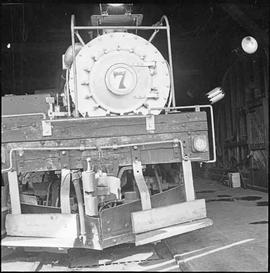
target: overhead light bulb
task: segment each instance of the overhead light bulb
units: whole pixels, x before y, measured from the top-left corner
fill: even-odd
[[[242,48],[246,53],[251,54],[255,53],[258,47],[258,43],[257,42],[255,38],[254,40],[254,38],[250,36],[247,36],[243,38],[241,44]]]

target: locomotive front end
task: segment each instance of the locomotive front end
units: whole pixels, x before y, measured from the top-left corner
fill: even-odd
[[[92,26],[76,26],[74,15],[71,19],[72,45],[62,57],[66,76],[63,94],[48,94],[2,97],[2,172],[5,190],[8,186],[10,198],[4,205],[8,210],[5,220],[5,231],[7,236],[1,242],[3,246],[17,247],[89,248],[98,250],[124,243],[132,243],[142,245],[212,225],[212,220],[207,218],[205,200],[196,198],[193,183],[192,162],[215,162],[215,141],[212,105],[175,106],[175,100],[169,25],[167,17],[163,16],[160,21],[151,26],[141,26],[142,14],[132,14],[128,11],[123,14],[111,14],[92,15]],[[159,51],[151,42],[160,30],[167,31],[168,63]],[[97,31],[97,37],[85,43],[80,35],[79,30]],[[148,41],[138,35],[137,31],[154,31]],[[79,42],[75,44],[75,36]]]

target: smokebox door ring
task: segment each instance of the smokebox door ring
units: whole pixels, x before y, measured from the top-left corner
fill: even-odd
[[[107,71],[105,77],[105,82],[108,89],[109,90],[116,95],[126,95],[132,92],[135,88],[137,84],[137,76],[133,68],[126,64],[120,63],[119,64],[115,64],[110,67]]]

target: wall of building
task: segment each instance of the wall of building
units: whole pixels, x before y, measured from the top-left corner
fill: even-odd
[[[225,98],[214,106],[217,149],[217,163],[209,167],[210,173],[218,178],[222,179],[222,175],[228,171],[240,172],[242,178],[243,186],[247,186],[265,190],[268,190],[268,161],[269,139],[269,99],[268,94],[269,90],[268,59],[268,52],[262,48],[254,55],[242,55],[237,57],[233,65],[224,73],[223,86],[226,94]]]

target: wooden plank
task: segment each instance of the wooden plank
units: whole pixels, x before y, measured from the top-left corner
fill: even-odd
[[[137,246],[147,244],[153,242],[159,241],[167,238],[189,232],[209,226],[213,224],[212,220],[208,218],[204,218],[206,219],[197,220],[186,223],[171,226],[139,234],[135,234],[135,245]]]
[[[31,117],[9,118],[3,120],[2,143],[8,142],[25,141],[33,141],[62,139],[75,139],[103,137],[131,136],[152,134],[146,130],[146,116],[136,117],[126,117],[103,117],[70,121],[63,120],[63,121],[52,122],[53,127],[52,132],[53,132],[52,136],[43,137],[40,117]],[[206,112],[190,112],[188,113],[182,113],[163,115],[159,115],[155,117],[155,133],[185,132],[188,131],[207,130],[207,121]]]
[[[195,195],[193,182],[193,178],[191,162],[190,160],[184,160],[182,161],[183,171],[184,181],[185,187],[186,201],[191,201],[195,199]]]
[[[18,171],[22,172],[25,171],[46,171],[47,167],[52,169],[61,169],[61,156],[59,151],[51,151],[25,151],[22,159],[18,155]],[[179,162],[182,158],[176,157],[171,143],[166,144],[138,146],[141,151],[141,161],[145,164],[154,164]],[[135,137],[128,137],[104,139],[98,138],[95,142],[88,139],[83,141],[85,146],[99,146],[99,144],[106,145],[112,145],[114,141],[119,144],[135,143],[156,141],[171,140],[177,138],[188,143],[190,136],[181,133],[179,134],[167,134],[148,136],[144,135]],[[109,165],[116,161],[121,166],[132,165],[132,162],[130,148],[120,148],[113,150],[105,150],[102,152],[103,160],[102,158],[104,164],[108,164],[110,174],[113,174],[110,169]],[[99,159],[97,150],[89,151],[80,151],[79,149],[74,151],[69,151],[70,167],[73,169],[87,167],[82,165],[86,160],[87,156],[91,158],[93,162],[97,162]],[[192,158],[195,157],[199,161],[204,161],[209,159],[209,152],[202,153],[198,154],[191,151],[191,148],[188,144],[184,151]],[[73,147],[75,146],[80,147],[79,140],[73,141],[65,141],[61,142],[61,146],[69,146]],[[24,143],[13,143],[14,147],[23,147]],[[33,142],[29,143],[28,142],[26,147],[29,147],[38,145]],[[48,143],[47,145],[53,146]]]
[[[73,238],[77,238],[78,234],[78,223],[77,214],[64,214],[51,213],[47,214],[16,214],[18,215],[10,214],[6,215],[6,227],[7,235],[12,236],[26,236],[56,238],[66,238],[68,237]]]
[[[21,212],[20,199],[19,192],[18,179],[17,172],[15,171],[11,171],[9,172],[8,172],[9,190],[10,194],[11,210],[12,214],[20,214]]]
[[[64,213],[71,213],[70,198],[70,170],[66,169],[62,169],[61,172],[61,181],[60,196],[61,212]]]
[[[192,201],[185,202],[162,207],[156,208],[149,210],[134,212],[131,214],[132,226],[132,231],[136,234],[145,232],[173,225],[190,221],[195,220],[201,219],[206,217],[206,208],[204,199],[200,199]]]

